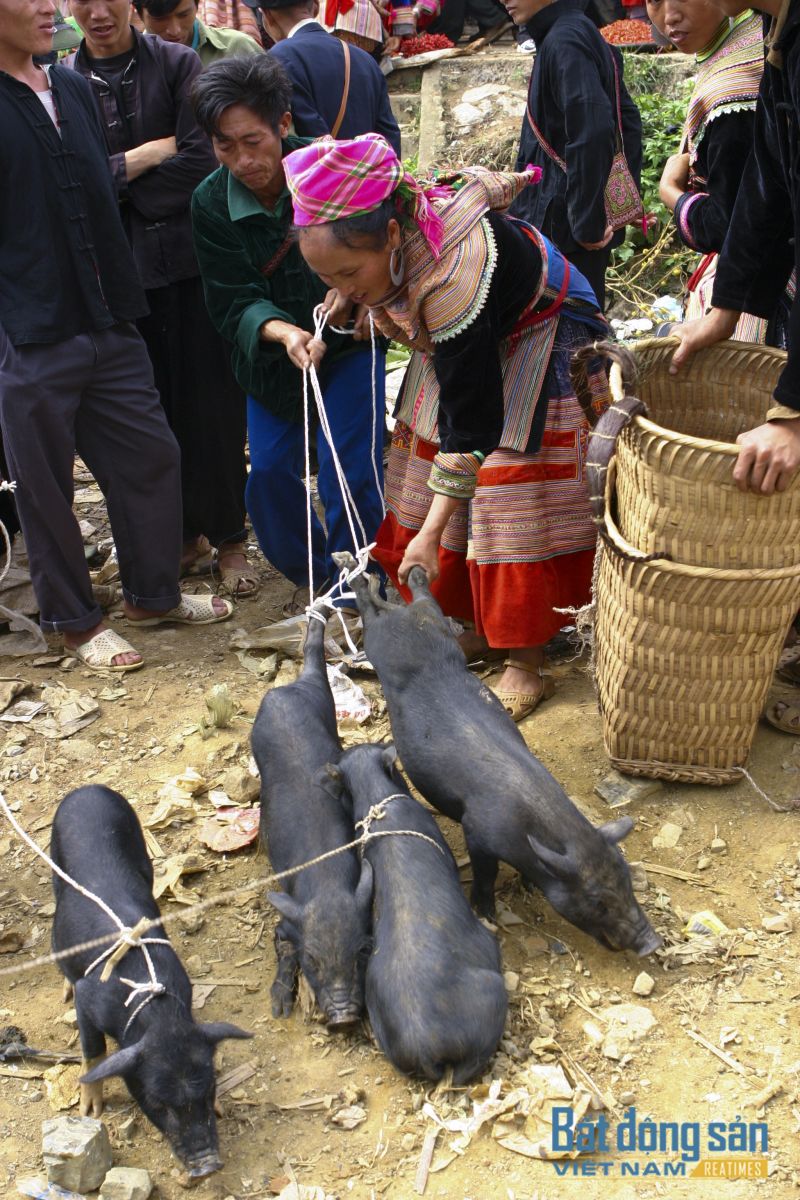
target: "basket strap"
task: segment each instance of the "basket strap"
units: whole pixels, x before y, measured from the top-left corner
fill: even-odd
[[[600,418],[590,436],[586,462],[588,488],[594,522],[601,533],[605,533],[604,512],[605,508],[606,478],[610,462],[615,452],[617,437],[636,415],[646,415],[646,407],[642,401],[632,396],[623,396],[613,401]]]

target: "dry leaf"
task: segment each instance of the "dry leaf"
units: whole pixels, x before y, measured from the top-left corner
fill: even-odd
[[[331,1123],[346,1130],[352,1130],[367,1120],[367,1113],[365,1109],[359,1105],[351,1105],[338,1110],[331,1118]]]

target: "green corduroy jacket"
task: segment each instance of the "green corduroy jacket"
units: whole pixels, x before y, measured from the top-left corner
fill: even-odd
[[[249,190],[223,166],[198,185],[191,200],[194,243],[204,287],[206,303],[213,324],[232,347],[232,368],[241,387],[275,415],[294,422],[302,420],[302,372],[292,364],[282,344],[261,341],[258,331],[266,320],[279,319],[313,331],[313,308],[323,300],[328,289],[305,263],[295,242],[269,279],[262,272],[284,243],[293,222],[289,191],[285,188],[274,210],[266,210]],[[328,346],[325,362],[353,352],[360,342],[325,331],[324,338]],[[312,140],[290,136],[282,142],[284,155]]]

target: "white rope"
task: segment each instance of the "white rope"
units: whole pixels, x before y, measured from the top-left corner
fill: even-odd
[[[4,582],[11,565],[11,541],[6,527],[4,523],[0,520],[0,528],[5,548],[5,553],[6,557],[4,566],[0,575],[0,585]],[[17,486],[16,481],[12,481],[0,480],[0,491],[7,491],[13,494],[16,490]]]
[[[56,864],[46,852],[29,836],[16,819],[0,791],[0,808],[18,835],[29,848],[48,865],[53,872],[69,886],[99,907],[117,927],[120,936],[84,971],[84,979],[104,960],[113,956],[123,946],[133,949],[141,949],[148,970],[149,980],[144,983],[133,981],[119,977],[121,981],[132,989],[124,1004],[128,1006],[137,995],[146,994],[145,998],[128,1021],[125,1032],[138,1012],[152,999],[166,991],[164,985],[158,980],[150,954],[147,948],[148,944],[170,944],[167,939],[150,939],[133,936],[133,930],[124,923],[102,898],[81,885]]]
[[[362,837],[366,838],[374,821],[382,820],[386,815],[386,806],[394,799],[405,799],[409,798],[407,793],[396,793],[388,795],[372,805],[363,819],[355,823],[355,829],[363,829]]]
[[[358,651],[339,606],[333,603],[334,596],[341,601],[357,599],[350,586],[351,580],[366,571],[373,543],[367,544],[367,534],[336,449],[316,367],[312,364],[303,370],[303,404],[305,463],[306,515],[309,591],[309,604],[305,614],[310,618],[325,621],[324,609],[339,617],[344,638],[350,653],[355,656]],[[310,425],[309,380],[321,429],[327,443],[342,497],[343,507],[355,552],[356,566],[348,570],[344,568],[325,594],[315,599],[313,575],[311,476],[310,465]],[[372,357],[372,435],[371,458],[376,489],[380,499],[382,512],[385,516],[385,507],[376,458],[376,441],[378,424],[377,401],[377,355],[374,322],[369,314]],[[320,339],[326,325],[333,332],[344,335],[353,335],[353,330],[328,325],[328,314],[319,304],[314,310],[314,338]]]

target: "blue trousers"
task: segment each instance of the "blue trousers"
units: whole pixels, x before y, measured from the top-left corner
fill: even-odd
[[[264,557],[297,586],[308,586],[308,563],[303,425],[277,418],[253,397],[248,396],[248,431],[251,468],[246,488],[245,503]],[[382,519],[382,451],[385,405],[385,353],[377,350],[376,373],[377,416],[374,447],[372,441],[371,348],[361,347],[328,364],[323,363],[319,378],[336,451],[369,542],[373,541]],[[318,490],[325,517],[325,530],[312,508],[313,581],[315,592],[326,579],[332,582],[340,573],[330,557],[334,551],[355,550],[331,453],[321,428],[317,430]],[[379,494],[373,470],[373,457],[377,465],[381,489]],[[310,409],[316,410],[310,393]]]

